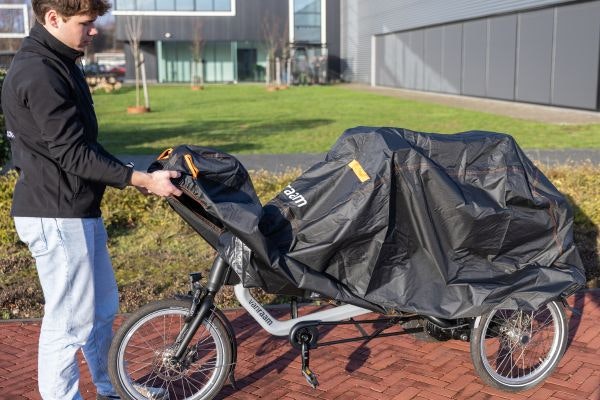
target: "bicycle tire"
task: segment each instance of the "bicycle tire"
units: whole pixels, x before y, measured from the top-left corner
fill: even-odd
[[[220,311],[216,309],[205,318],[192,339],[183,358],[183,362],[175,365],[169,355],[173,352],[175,340],[180,333],[190,306],[190,301],[182,299],[170,299],[149,303],[132,314],[116,332],[109,353],[109,374],[115,388],[122,399],[145,400],[151,398],[167,398],[171,400],[210,400],[219,393],[228,376],[232,362],[232,339],[222,321]],[[147,392],[153,392],[155,397],[149,396]]]
[[[567,320],[563,304],[552,301],[534,311],[514,310],[496,308],[482,316],[471,331],[471,356],[475,370],[484,382],[489,385],[508,392],[517,392],[529,389],[542,383],[553,371],[560,361],[565,351],[568,337]]]

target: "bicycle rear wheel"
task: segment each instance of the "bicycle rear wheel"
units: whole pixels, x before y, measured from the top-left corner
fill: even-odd
[[[563,304],[553,301],[533,311],[515,310],[497,308],[481,317],[477,325],[471,332],[471,357],[476,371],[486,383],[502,390],[513,392],[525,390],[537,385],[550,375],[558,364],[565,350],[568,336],[567,321]]]
[[[214,314],[221,312],[217,309],[203,320],[181,360],[177,363],[172,357],[175,351],[175,342],[185,324],[184,320],[189,310],[190,304],[188,300],[173,299],[154,302],[142,307],[128,318],[116,333],[109,354],[109,373],[116,390],[123,399],[139,399],[199,400],[212,399],[220,390],[227,378],[232,362],[231,339],[220,318]]]

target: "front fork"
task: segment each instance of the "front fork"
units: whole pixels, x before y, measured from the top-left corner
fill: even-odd
[[[221,257],[217,257],[214,261],[210,271],[206,288],[203,288],[200,282],[201,274],[197,273],[190,274],[190,280],[192,295],[192,303],[182,331],[176,341],[176,347],[173,356],[174,361],[181,362],[192,339],[204,319],[212,310],[214,306],[214,297],[223,285],[229,272],[229,267]]]

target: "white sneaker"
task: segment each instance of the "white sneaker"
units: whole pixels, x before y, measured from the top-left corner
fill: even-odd
[[[139,393],[145,397],[150,400],[169,400],[169,395],[167,390],[163,388],[159,388],[155,387],[139,385],[134,385],[134,387]]]

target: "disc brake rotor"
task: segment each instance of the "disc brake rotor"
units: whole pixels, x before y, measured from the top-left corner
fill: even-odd
[[[189,364],[186,362],[179,362],[173,359],[174,352],[174,348],[168,348],[164,350],[155,352],[155,354],[153,362],[154,370],[157,376],[166,381],[174,381],[179,379],[186,374]]]

